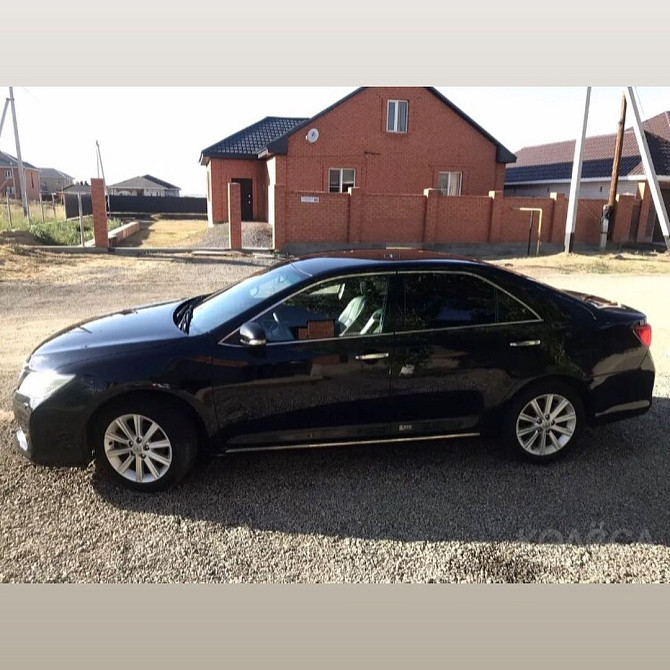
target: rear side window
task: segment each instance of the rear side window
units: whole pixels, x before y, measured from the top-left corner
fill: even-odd
[[[509,322],[536,320],[536,316],[516,299],[487,282],[473,275],[458,273],[414,273],[403,275],[404,285],[401,301],[400,331],[429,330],[454,327],[485,325]]]

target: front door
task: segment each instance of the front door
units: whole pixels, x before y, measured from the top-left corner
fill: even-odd
[[[394,337],[387,315],[387,299],[390,273],[346,277],[318,282],[254,318],[265,330],[267,345],[259,347],[243,346],[236,336],[219,345],[214,357],[214,397],[222,436],[230,449],[273,445],[344,441],[366,438],[383,438],[388,435],[391,410],[389,403],[389,376]]]
[[[230,181],[240,184],[241,202],[241,215],[242,221],[253,221],[253,202],[252,179],[248,178],[234,178]]]
[[[391,430],[392,435],[444,434],[462,432],[480,432],[482,418],[503,401],[518,382],[518,377],[530,376],[545,363],[542,350],[510,348],[510,343],[519,340],[544,340],[544,325],[534,312],[505,292],[474,274],[456,271],[400,273],[398,331],[396,337],[395,357],[391,377],[391,394],[395,417]]]

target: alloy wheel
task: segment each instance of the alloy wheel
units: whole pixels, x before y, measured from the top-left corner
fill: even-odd
[[[172,464],[172,445],[166,434],[157,422],[145,416],[137,414],[126,414],[118,417],[109,424],[104,436],[104,446],[106,458],[115,471],[129,481],[146,484],[156,481],[166,474]]]
[[[528,453],[534,456],[548,456],[561,450],[569,443],[574,434],[577,427],[577,413],[572,403],[562,395],[553,393],[540,395],[528,402],[521,411],[516,422],[516,437],[521,447]]]

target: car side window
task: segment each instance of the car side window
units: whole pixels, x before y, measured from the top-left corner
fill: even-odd
[[[401,310],[400,329],[404,331],[427,330],[456,327],[483,325],[526,320],[536,320],[536,316],[516,299],[480,278],[473,275],[462,273],[434,273],[401,274],[404,288],[401,297]]]
[[[319,283],[287,299],[255,320],[265,328],[267,342],[280,342],[348,337],[384,333],[387,325],[385,316],[388,290],[388,275],[361,275],[341,278]]]

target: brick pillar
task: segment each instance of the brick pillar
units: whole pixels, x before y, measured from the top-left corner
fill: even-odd
[[[651,242],[653,238],[653,224],[655,220],[655,211],[652,200],[650,190],[646,182],[642,182],[638,187],[641,199],[639,214],[639,221],[637,237],[637,242]]]
[[[504,197],[503,191],[490,191],[488,196],[492,199],[491,218],[489,228],[489,232],[488,241],[495,243],[503,240],[503,219]]]
[[[240,184],[236,182],[228,182],[228,214],[230,249],[242,249],[241,215],[241,197]]]
[[[351,187],[349,190],[350,201],[349,206],[348,242],[352,244],[359,244],[361,240],[362,223],[363,213],[363,196],[360,187]]]
[[[426,198],[424,219],[423,238],[423,244],[429,244],[436,243],[438,238],[438,200],[440,193],[438,189],[424,189],[423,193]]]
[[[565,194],[552,192],[549,197],[554,201],[553,206],[551,220],[550,233],[546,239],[549,243],[559,244],[564,242],[565,232],[565,227],[567,216],[568,201]]]
[[[284,249],[288,240],[288,236],[286,216],[286,189],[284,185],[274,185],[274,249],[279,250]]]
[[[107,216],[104,181],[100,178],[91,178],[91,193],[94,237],[95,247],[108,248],[109,244],[108,235]]]
[[[616,197],[616,204],[613,221],[610,221],[611,241],[617,243],[632,241],[632,217],[636,199],[634,195],[618,194]]]

